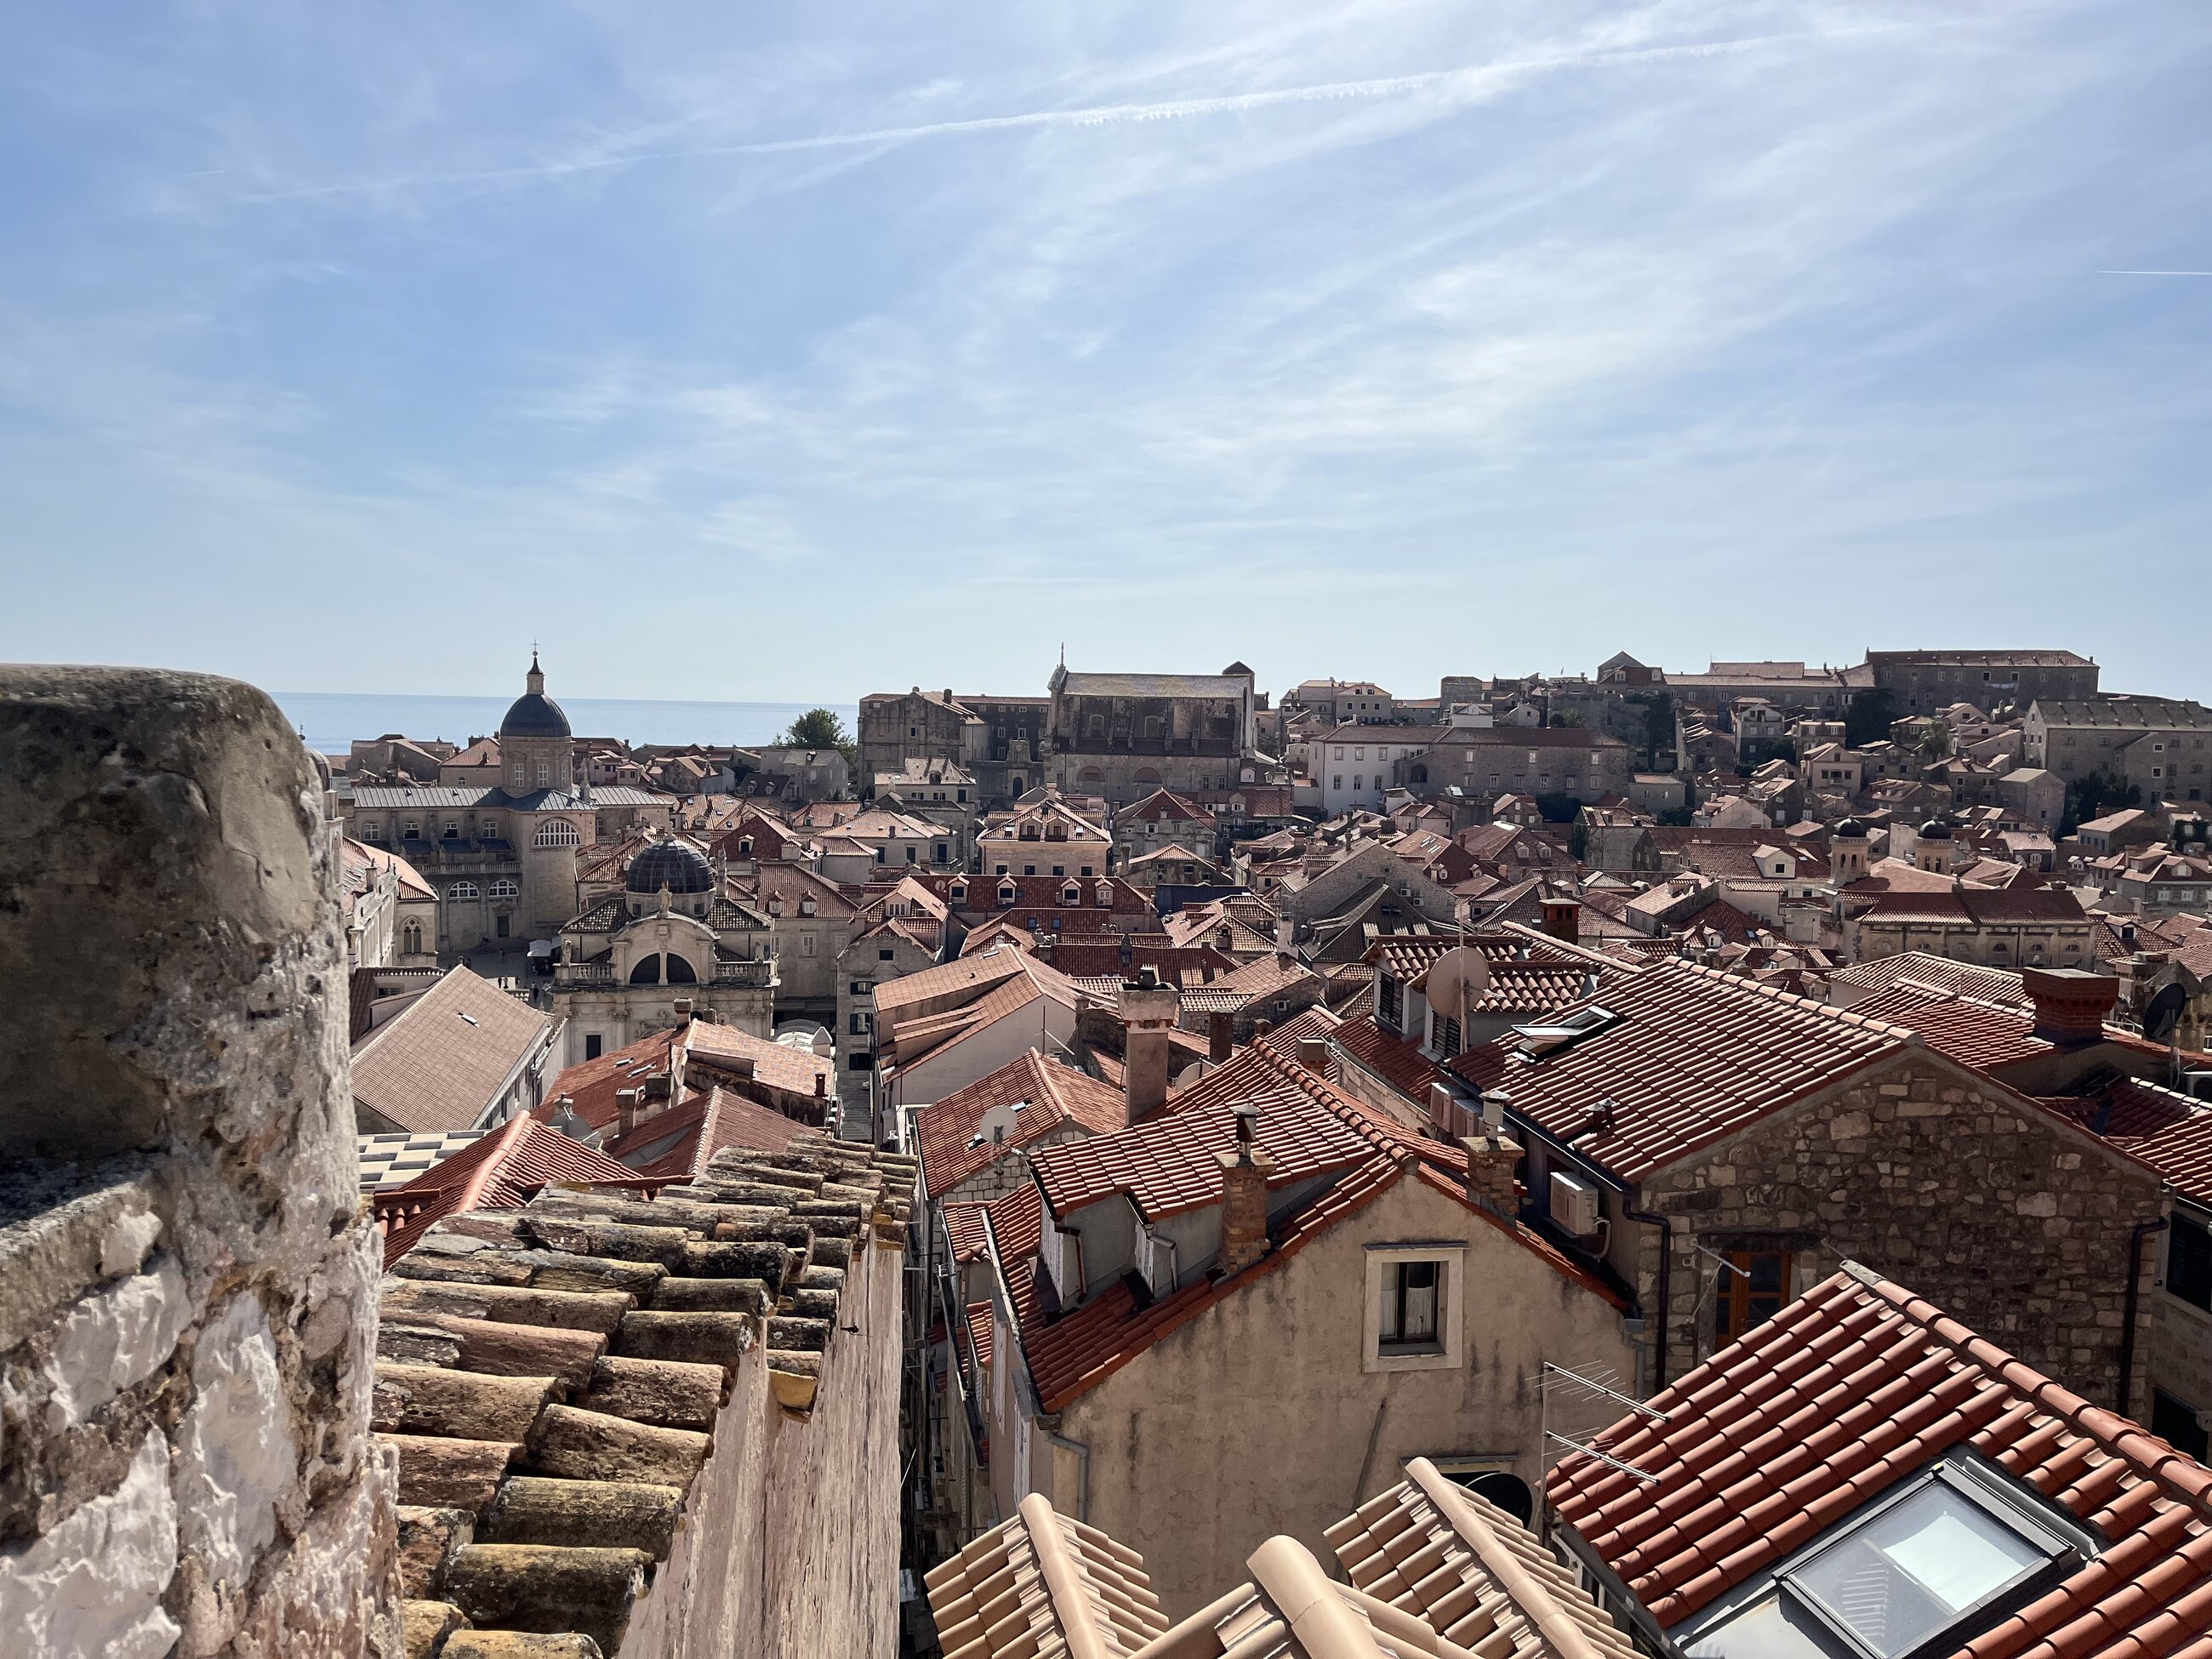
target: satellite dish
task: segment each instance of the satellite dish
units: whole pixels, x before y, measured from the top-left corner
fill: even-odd
[[[2177,982],[2168,984],[2154,994],[2145,1009],[2143,1018],[2143,1034],[2151,1041],[2166,1041],[2171,1037],[2188,1002],[2188,994],[2182,985]]]
[[[1491,981],[1488,963],[1480,951],[1471,946],[1459,945],[1447,951],[1432,964],[1427,972],[1425,994],[1430,1005],[1446,1018],[1465,1020],[1468,1013],[1486,994]]]

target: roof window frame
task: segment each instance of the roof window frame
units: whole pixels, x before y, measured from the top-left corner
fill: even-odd
[[[1684,1656],[1754,1606],[1773,1596],[1784,1596],[1808,1619],[1814,1644],[1836,1659],[1928,1659],[1954,1651],[2104,1553],[2110,1541],[1968,1447],[1954,1446],[1937,1459],[1910,1473],[1782,1559],[1664,1632],[1673,1651]],[[1796,1577],[1837,1547],[1871,1527],[1887,1513],[1938,1485],[1972,1504],[1979,1512],[2044,1553],[2043,1561],[2013,1576],[1911,1646],[1884,1653],[1867,1642]]]

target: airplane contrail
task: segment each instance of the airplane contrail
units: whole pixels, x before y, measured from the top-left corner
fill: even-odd
[[[2100,270],[2097,274],[2142,276],[2212,277],[2212,270]]]
[[[1780,43],[1888,33],[1904,25],[1881,25],[1848,29],[1771,34],[1711,42],[1539,57],[1417,73],[1224,95],[970,118],[916,125],[489,169],[352,181],[240,196],[197,206],[263,204],[412,188],[526,182],[626,168],[647,163],[903,143],[926,138],[1026,129],[1103,126],[1149,121],[1176,120],[1307,103],[1397,97],[1437,88],[1449,89],[1467,101],[1517,76],[1556,70],[1720,57]]]

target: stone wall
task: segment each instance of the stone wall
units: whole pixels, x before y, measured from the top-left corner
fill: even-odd
[[[1801,1288],[1854,1259],[1933,1302],[1978,1334],[2102,1405],[2115,1401],[2130,1230],[2163,1213],[2159,1179],[2147,1169],[2024,1098],[1926,1051],[1914,1050],[1844,1089],[1786,1109],[1644,1183],[1640,1206],[1674,1218],[1669,1377],[1677,1378],[1711,1350],[1713,1261],[1696,1250],[1790,1250]],[[1656,1307],[1658,1230],[1629,1223],[1644,1303]],[[2148,1313],[2138,1316],[2136,1401],[2150,1325]],[[2150,1291],[2152,1252],[2146,1248],[2142,1291]]]
[[[138,670],[0,669],[0,1626],[10,1650],[33,1654],[309,1656],[398,1651],[391,1473],[368,1434],[377,1237],[356,1192],[337,846],[314,764],[267,697],[235,682]]]

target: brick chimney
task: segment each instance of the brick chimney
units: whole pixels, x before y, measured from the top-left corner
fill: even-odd
[[[2029,969],[2023,973],[2023,989],[2034,1005],[2033,1030],[2036,1036],[2062,1047],[2100,1040],[2106,1015],[2115,1007],[2120,984],[2116,977],[2072,969]]]
[[[1551,937],[1571,945],[1579,943],[1579,902],[1573,898],[1545,898],[1541,903],[1543,931]]]
[[[1212,1011],[1208,1017],[1208,1059],[1210,1063],[1219,1064],[1231,1059],[1233,1040],[1233,1014],[1226,1011]]]
[[[1273,1158],[1255,1147],[1258,1108],[1249,1106],[1236,1109],[1237,1150],[1216,1155],[1223,1169],[1223,1200],[1220,1272],[1224,1277],[1234,1275],[1260,1260],[1270,1248],[1267,1234],[1267,1180],[1276,1166]]]
[[[1179,1012],[1180,994],[1173,985],[1161,985],[1156,967],[1146,965],[1121,987],[1121,1009],[1124,1031],[1124,1049],[1126,1121],[1133,1124],[1158,1109],[1165,1103],[1170,1058],[1170,1036]]]

